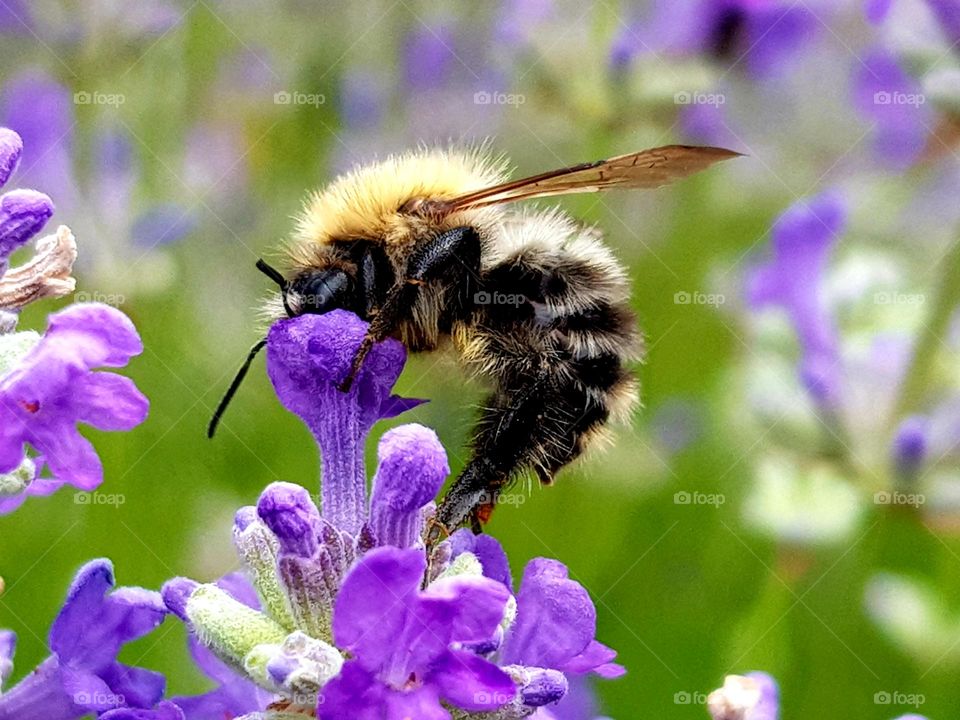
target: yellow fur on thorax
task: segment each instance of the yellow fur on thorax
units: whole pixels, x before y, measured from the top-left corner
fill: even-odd
[[[404,202],[416,197],[448,199],[504,181],[503,163],[492,162],[481,151],[467,150],[422,149],[404,155],[392,156],[381,162],[360,167],[339,177],[309,198],[297,224],[296,239],[300,244],[325,245],[332,242],[363,238],[378,239],[386,244],[401,243],[419,231],[418,219],[397,212]],[[453,216],[450,220],[451,228],[464,219]],[[297,255],[297,246],[291,249]]]

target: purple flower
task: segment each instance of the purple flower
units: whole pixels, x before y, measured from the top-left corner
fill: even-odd
[[[802,349],[800,376],[817,404],[828,406],[836,401],[841,389],[841,371],[836,328],[824,298],[822,278],[833,245],[845,226],[846,208],[839,197],[831,194],[823,194],[791,206],[776,222],[772,230],[773,257],[765,264],[755,268],[748,279],[747,294],[750,304],[755,308],[778,306],[786,312],[794,328]]]
[[[440,579],[420,591],[426,564],[422,551],[385,547],[368,552],[347,577],[336,601],[333,627],[335,643],[352,654],[339,676],[325,686],[319,710],[321,719],[384,717],[449,718],[449,714],[440,705],[441,698],[464,710],[492,710],[511,700],[516,692],[513,680],[493,664],[467,650],[456,649],[455,645],[485,641],[493,636],[503,618],[509,592],[502,584],[483,577],[461,575]]]
[[[923,90],[919,82],[904,71],[893,56],[885,49],[875,49],[866,55],[858,66],[853,81],[854,103],[859,112],[875,125],[873,143],[877,155],[894,169],[905,169],[915,162],[925,147],[930,130],[934,126],[933,112],[924,102]]]
[[[893,445],[894,466],[900,479],[909,479],[914,477],[928,454],[930,435],[928,419],[922,416],[915,415],[903,419],[895,433]]]
[[[448,81],[455,58],[454,50],[455,40],[452,33],[447,27],[441,26],[435,28],[420,25],[407,36],[403,52],[403,63],[406,86],[414,92],[431,90],[442,86]]]
[[[0,278],[6,272],[10,255],[27,242],[41,230],[53,213],[54,209],[50,198],[43,194],[32,190],[14,190],[0,196]],[[22,138],[15,132],[7,128],[0,127],[0,187],[6,184],[19,165],[23,150]]]
[[[125,587],[114,590],[113,567],[107,559],[90,561],[80,569],[75,577],[63,606],[53,624],[48,641],[52,654],[32,673],[0,697],[0,720],[66,720],[118,707],[152,708],[162,698],[165,682],[163,676],[148,670],[118,663],[117,655],[123,645],[148,633],[162,622],[167,612],[159,594],[136,587]]]
[[[526,567],[520,589],[517,595],[517,616],[505,639],[500,655],[501,663],[552,669],[574,674],[593,672],[605,678],[617,678],[625,672],[624,667],[612,662],[617,653],[595,640],[596,624],[596,612],[588,593],[580,584],[568,578],[567,568],[560,561],[544,558],[534,558]]]
[[[926,0],[927,4],[930,8],[937,20],[952,50],[956,50],[956,46],[960,41],[960,4],[955,0]]]
[[[3,102],[2,124],[17,132],[23,140],[24,148],[20,170],[22,183],[41,188],[56,199],[61,208],[77,208],[78,191],[73,177],[71,156],[74,137],[73,103],[69,89],[44,72],[33,70],[26,70],[11,78],[4,87]]]
[[[422,401],[398,398],[389,393],[406,360],[401,342],[391,339],[377,344],[367,357],[350,391],[342,394],[336,387],[346,376],[368,326],[351,312],[337,310],[323,315],[305,315],[276,322],[268,333],[267,358],[268,373],[280,400],[287,409],[301,417],[313,433],[320,447],[322,459],[321,510],[324,518],[340,530],[356,534],[366,516],[366,481],[363,457],[365,437],[377,420],[397,415]]]
[[[820,23],[809,5],[779,0],[657,0],[648,21],[627,26],[615,39],[609,56],[614,67],[622,67],[637,55],[650,52],[657,53],[703,54],[732,65],[745,64],[754,77],[765,78],[778,74],[816,36]]]
[[[450,471],[445,452],[435,432],[419,424],[406,424],[385,433],[378,446],[378,468],[374,477],[371,497],[369,526],[378,544],[403,548],[412,547],[419,538],[422,530],[422,509],[436,497]]]
[[[48,330],[35,346],[0,378],[0,472],[8,472],[18,467],[24,459],[26,443],[38,452],[54,477],[45,481],[32,483],[20,494],[0,499],[0,512],[9,512],[21,504],[27,495],[48,494],[66,482],[88,492],[98,486],[103,480],[102,465],[91,443],[79,434],[76,425],[81,422],[108,431],[131,430],[147,417],[148,401],[130,379],[110,372],[92,372],[97,367],[124,367],[130,358],[142,351],[141,341],[131,321],[120,310],[104,305],[91,303],[73,305],[48,317]]]

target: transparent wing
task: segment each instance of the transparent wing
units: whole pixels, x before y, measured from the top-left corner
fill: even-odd
[[[740,156],[737,152],[721,148],[670,145],[561,169],[487,188],[445,201],[432,201],[428,203],[430,212],[447,212],[527,199],[571,193],[595,192],[615,188],[651,189],[665,185],[703,170],[720,161]]]

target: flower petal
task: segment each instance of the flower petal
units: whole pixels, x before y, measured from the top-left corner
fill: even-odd
[[[53,203],[47,195],[31,190],[15,190],[0,196],[0,272],[6,269],[7,261],[11,254],[37,234],[53,214]]]
[[[84,375],[73,385],[70,398],[71,404],[76,410],[76,419],[103,431],[125,431],[134,428],[146,419],[149,407],[149,401],[139,390],[131,379],[114,373],[106,372],[97,372]]]
[[[513,700],[517,691],[513,679],[494,664],[472,653],[465,651],[448,651],[434,665],[431,670],[430,680],[439,690],[442,697],[461,709],[472,711],[491,711]]]
[[[501,657],[504,663],[550,668],[560,668],[583,652],[594,638],[596,626],[596,613],[587,591],[578,583],[567,578],[567,568],[559,561],[536,557],[528,563],[517,598],[518,612],[516,620],[505,641]]]
[[[375,671],[390,655],[407,622],[408,615],[417,604],[417,591],[426,566],[422,551],[385,547],[370,551],[358,562],[346,577],[336,600],[333,622],[333,633],[337,646],[350,651],[368,670]]]
[[[22,140],[18,134],[9,128],[0,127],[0,187],[5,185],[18,166],[23,148]]]

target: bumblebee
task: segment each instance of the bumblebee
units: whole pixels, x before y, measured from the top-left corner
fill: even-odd
[[[627,271],[603,243],[599,230],[582,226],[558,209],[517,209],[510,203],[539,197],[622,188],[655,188],[690,175],[739,154],[722,148],[670,145],[509,181],[502,165],[476,150],[423,149],[353,170],[309,197],[287,250],[288,266],[283,274],[261,261],[257,264],[281,289],[267,311],[272,318],[349,309],[370,323],[342,389],[347,390],[373,344],[387,337],[398,337],[411,352],[428,352],[451,344],[464,367],[493,386],[473,432],[471,457],[439,505],[426,539],[428,546],[468,520],[478,532],[504,487],[520,474],[532,470],[544,485],[603,435],[609,419],[626,419],[638,400],[638,385],[627,364],[641,357],[641,337],[631,305]],[[255,346],[210,423],[210,436],[262,342]]]

